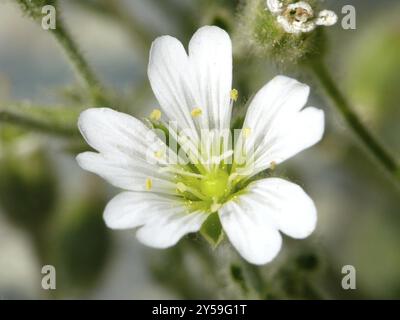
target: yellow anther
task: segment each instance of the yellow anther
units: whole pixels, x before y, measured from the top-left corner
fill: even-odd
[[[248,138],[249,137],[251,133],[251,129],[249,128],[244,128],[242,132],[243,132],[243,134],[244,138]]]
[[[146,190],[149,191],[152,189],[152,185],[153,185],[152,179],[148,178],[147,177],[145,184]]]
[[[187,191],[187,188],[185,184],[181,182],[178,182],[176,185],[178,191],[182,193]]]
[[[160,110],[158,109],[154,109],[150,114],[150,119],[153,121],[159,121],[161,117],[162,114]]]
[[[230,97],[232,101],[233,100],[235,102],[237,101],[239,94],[238,90],[236,89],[232,89],[230,93]]]
[[[201,108],[194,108],[191,112],[192,117],[197,117],[201,116],[203,111],[202,110]]]
[[[157,159],[161,159],[163,157],[163,153],[164,154],[162,150],[160,150],[155,152],[154,151],[154,155]]]
[[[272,171],[276,169],[277,163],[274,161],[273,160],[270,164],[270,168]]]
[[[213,203],[210,208],[211,210],[211,212],[216,212],[221,208],[221,204],[217,203]]]

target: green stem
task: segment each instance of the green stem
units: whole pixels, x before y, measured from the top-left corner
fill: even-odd
[[[357,115],[352,109],[347,99],[339,89],[332,78],[329,71],[326,66],[322,61],[317,60],[312,62],[309,66],[332,101],[344,118],[346,122],[364,144],[370,153],[372,153],[386,170],[395,180],[398,184],[400,181],[400,169],[398,163],[380,143],[369,131],[363,124]]]
[[[74,127],[66,127],[62,126],[52,123],[30,118],[23,115],[14,113],[6,110],[0,110],[0,123],[3,122],[15,125],[36,131],[42,132],[65,137],[78,136],[78,130]]]
[[[58,42],[64,50],[70,61],[74,67],[76,72],[84,82],[89,91],[94,104],[104,106],[108,105],[106,96],[104,93],[104,89],[100,83],[94,72],[80,51],[78,46],[71,36],[59,15],[60,10],[57,10],[57,22],[56,29],[48,29],[54,35]],[[41,9],[42,4],[25,0],[17,0],[23,12],[27,14],[40,24],[42,18]],[[47,4],[57,5],[57,0],[49,0]]]
[[[103,88],[92,69],[91,68],[80,51],[77,45],[73,40],[71,36],[65,27],[60,20],[58,20],[56,29],[52,30],[52,33],[58,41],[58,42],[64,50],[70,61],[74,67],[77,73],[86,85],[95,104],[104,106],[108,105],[106,96],[105,96]]]

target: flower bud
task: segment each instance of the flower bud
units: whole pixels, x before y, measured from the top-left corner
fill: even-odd
[[[299,63],[311,58],[315,55],[319,55],[323,54],[324,48],[324,36],[320,26],[329,26],[335,24],[337,20],[337,16],[334,12],[327,10],[319,11],[317,7],[318,3],[317,0],[298,1],[290,0],[248,0],[242,9],[240,29],[242,40],[253,48],[258,55],[267,57],[274,60],[281,65],[286,66]]]

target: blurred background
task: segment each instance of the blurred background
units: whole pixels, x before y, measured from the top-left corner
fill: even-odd
[[[277,259],[263,267],[250,266],[240,259],[225,242],[213,251],[197,234],[186,237],[176,247],[166,250],[150,249],[138,243],[134,231],[113,231],[106,229],[102,219],[104,206],[118,191],[100,179],[79,169],[74,157],[86,147],[76,132],[76,118],[81,110],[95,105],[82,84],[77,79],[66,57],[52,35],[22,13],[15,1],[0,0],[0,111],[13,109],[18,115],[27,115],[29,121],[16,119],[13,126],[0,116],[0,299],[52,299],[56,298],[121,299],[214,298],[308,299],[400,298],[400,192],[359,143],[311,76],[299,70],[292,70],[287,74],[311,85],[310,104],[325,109],[327,122],[326,134],[322,142],[278,167],[275,174],[300,184],[316,202],[319,217],[318,230],[306,241],[296,241],[285,238],[283,248]],[[109,107],[117,108],[140,118],[147,115],[157,104],[149,85],[146,73],[149,48],[155,37],[166,34],[179,38],[185,45],[198,27],[207,24],[219,24],[232,34],[235,48],[238,1],[176,0],[61,0],[59,11],[66,26],[107,90]],[[322,5],[339,13],[339,23],[325,30],[329,47],[327,61],[339,86],[349,98],[362,120],[379,138],[396,157],[400,160],[400,89],[400,3],[395,0],[378,1],[370,0],[325,0]],[[272,62],[242,53],[235,49],[234,66],[235,87],[240,91],[239,104],[244,104],[265,83],[279,72]],[[357,14],[357,30],[341,29],[341,9],[346,3],[355,6]],[[55,265],[57,273],[57,289],[48,291],[41,288],[42,265]],[[343,290],[341,285],[343,265],[354,265],[357,277],[357,290]],[[36,121],[57,124],[58,129],[50,130]]]

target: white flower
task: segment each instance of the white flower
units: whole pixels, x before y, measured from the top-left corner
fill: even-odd
[[[167,119],[176,120],[177,127],[168,129],[194,164],[186,165],[167,161],[165,154],[172,154],[180,158],[167,146],[142,122],[131,116],[105,108],[88,109],[81,114],[78,125],[88,144],[99,152],[86,152],[78,155],[77,160],[82,168],[99,175],[115,186],[126,190],[110,201],[105,210],[104,217],[106,223],[110,228],[123,229],[139,227],[137,237],[144,244],[158,248],[174,246],[184,234],[198,231],[211,213],[217,211],[224,231],[233,245],[244,258],[255,264],[263,264],[272,260],[280,250],[282,240],[280,231],[294,238],[305,238],[315,229],[317,217],[314,203],[299,186],[279,178],[254,179],[256,174],[273,167],[316,143],[321,139],[324,129],[324,116],[322,111],[312,107],[303,108],[307,102],[309,87],[285,76],[277,76],[267,84],[256,94],[249,107],[239,139],[234,150],[224,144],[222,149],[218,148],[217,155],[212,155],[207,148],[220,141],[219,132],[229,131],[233,103],[237,98],[238,91],[232,89],[232,45],[228,34],[218,27],[206,26],[196,31],[189,44],[189,55],[178,40],[167,35],[155,40],[151,48],[148,74],[152,88]],[[153,120],[163,125],[162,113],[158,110],[152,113]],[[202,131],[213,133],[207,143],[199,138]],[[192,152],[201,145],[207,147],[199,153]],[[239,164],[239,156],[245,157],[246,161]],[[233,158],[233,165],[227,165],[229,157]],[[187,128],[191,134],[181,135]]]
[[[312,7],[306,1],[301,1],[289,4],[285,7],[282,0],[266,0],[267,9],[274,15],[277,16],[277,21],[287,33],[298,34],[313,31],[318,26],[333,26],[337,21],[337,15],[332,11],[328,10],[324,10],[319,13],[317,17],[315,17]]]

